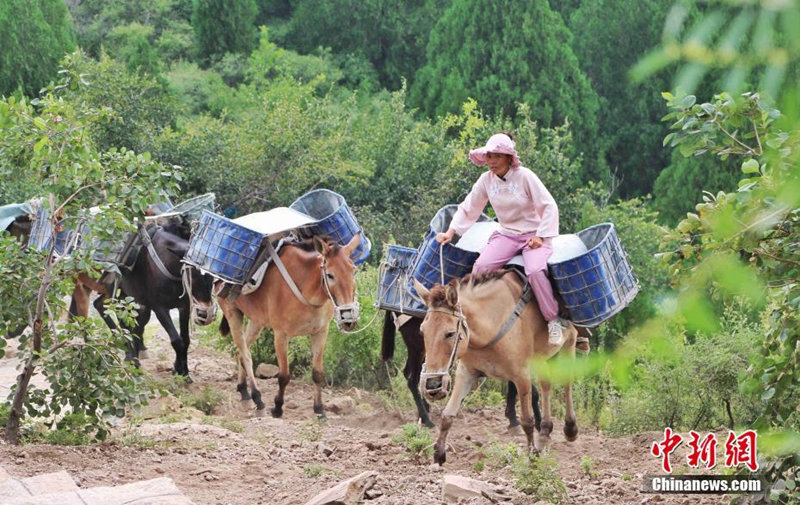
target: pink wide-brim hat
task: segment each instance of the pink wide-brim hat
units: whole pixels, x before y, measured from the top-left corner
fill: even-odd
[[[475,165],[482,166],[487,164],[486,157],[487,153],[498,153],[510,155],[512,156],[511,166],[515,168],[521,165],[518,155],[515,149],[515,143],[508,135],[502,134],[495,134],[490,137],[485,146],[469,151],[469,158]]]

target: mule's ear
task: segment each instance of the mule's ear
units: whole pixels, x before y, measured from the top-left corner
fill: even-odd
[[[455,308],[458,303],[458,292],[457,290],[459,283],[458,279],[453,279],[445,288],[445,298],[448,305]]]
[[[320,254],[324,256],[328,256],[327,255],[331,249],[331,246],[323,239],[315,235],[312,240],[314,245],[315,250]]]
[[[344,248],[345,253],[349,258],[355,249],[360,245],[361,239],[361,233],[358,233],[352,238]]]
[[[430,291],[416,279],[413,279],[414,288],[423,300],[426,306],[429,306],[430,295]]]

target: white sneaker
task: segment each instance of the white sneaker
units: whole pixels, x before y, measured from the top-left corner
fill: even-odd
[[[560,345],[562,341],[563,337],[562,325],[559,319],[557,319],[548,322],[548,326],[549,342],[550,345]]]

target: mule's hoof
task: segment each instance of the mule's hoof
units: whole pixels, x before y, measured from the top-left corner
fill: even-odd
[[[519,424],[514,425],[512,424],[507,427],[507,433],[511,435],[517,436],[523,434],[523,431],[520,424]]]
[[[435,428],[435,424],[429,419],[421,419],[422,424],[427,428],[431,429]]]
[[[266,408],[255,409],[255,417],[259,418],[264,417],[265,417],[266,413]]]
[[[567,441],[572,442],[576,440],[579,432],[578,428],[577,423],[566,423],[563,430],[565,437]]]
[[[540,434],[544,437],[549,438],[549,437],[553,430],[553,422],[551,421],[542,421],[540,424],[540,430],[539,428]]]
[[[537,455],[544,454],[548,454],[551,443],[550,437],[543,437],[539,436],[537,443],[533,444]]]
[[[436,448],[434,455],[434,462],[441,466],[446,462],[446,454],[444,451],[440,451]]]
[[[283,409],[279,407],[275,407],[270,409],[271,414],[273,418],[281,418],[283,413]]]

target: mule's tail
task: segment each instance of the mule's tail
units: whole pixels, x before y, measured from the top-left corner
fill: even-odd
[[[224,316],[223,316],[219,329],[221,335],[226,336],[230,334],[230,327],[226,317]]]
[[[395,347],[395,336],[396,330],[392,314],[388,311],[385,311],[385,316],[382,335],[381,356],[384,361],[387,361],[393,358]]]

